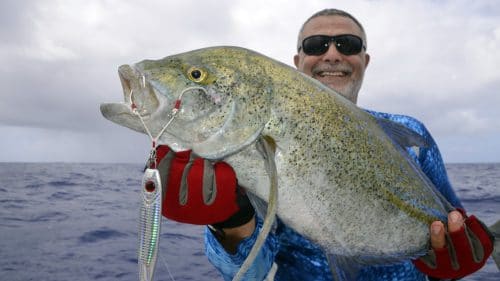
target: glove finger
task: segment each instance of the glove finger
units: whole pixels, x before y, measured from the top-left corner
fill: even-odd
[[[471,242],[466,234],[465,227],[462,227],[457,231],[449,233],[450,238],[452,242],[451,244],[452,254],[452,259],[453,268],[457,271],[460,267],[460,265],[470,264],[473,259],[472,255]]]
[[[428,254],[416,260],[412,260],[417,269],[426,275],[438,278],[446,277],[446,273],[454,271],[452,269],[450,257],[447,246],[439,249],[433,249],[428,252]]]
[[[172,151],[169,146],[165,145],[161,145],[156,148],[156,165],[158,166],[160,162],[170,151],[172,155],[170,162],[175,152]],[[150,164],[152,164],[151,162]]]
[[[188,194],[198,195],[200,190],[202,190],[203,182],[204,163],[203,159],[199,158],[194,158],[190,154],[190,158],[184,166],[180,183],[179,197],[179,201],[180,205],[186,205],[188,200]],[[179,161],[180,163],[185,160],[180,158]],[[199,201],[199,198],[195,198],[196,201]]]
[[[466,229],[466,233],[469,238],[471,242],[472,252],[474,262],[479,263],[484,260],[492,253],[493,249],[492,237],[485,226],[473,215],[467,219],[465,223],[467,227]]]
[[[433,250],[435,254],[436,260],[436,268],[440,271],[450,271],[454,268],[452,258],[451,260],[450,250],[447,246],[442,248]]]
[[[171,198],[177,197],[181,205],[185,205],[187,201],[187,184],[184,179],[185,179],[185,175],[186,167],[189,164],[190,160],[191,151],[176,152],[171,160],[170,165],[166,167],[166,170],[169,171],[168,179],[166,184],[167,186],[166,194],[170,194]],[[169,160],[166,158],[165,162]],[[166,156],[169,157],[170,153]]]
[[[473,215],[470,217],[468,217],[464,209],[460,208],[455,209],[460,212],[464,218],[465,226],[465,232],[467,236],[470,243],[469,245],[472,249],[472,260],[477,263],[481,262],[484,258],[489,256],[490,252],[485,251],[485,249],[493,248],[492,240],[491,236],[488,231],[486,226]]]

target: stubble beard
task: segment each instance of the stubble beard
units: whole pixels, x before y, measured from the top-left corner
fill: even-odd
[[[352,102],[356,104],[357,102],[358,94],[361,87],[362,81],[363,80],[359,80],[355,81],[352,81],[343,87],[338,89],[332,88],[334,90],[341,95]]]

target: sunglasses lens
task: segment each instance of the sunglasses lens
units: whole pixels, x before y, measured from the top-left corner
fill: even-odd
[[[319,35],[315,35],[304,39],[302,43],[302,48],[305,54],[308,55],[316,56],[324,54],[328,50],[330,42],[333,41],[337,51],[344,55],[352,55],[357,54],[362,51],[363,45],[362,39],[354,35],[345,35],[333,36]]]
[[[358,54],[362,49],[362,40],[358,37],[351,35],[343,35],[335,38],[335,45],[338,51],[343,54],[346,55],[351,55]]]
[[[315,35],[307,38],[303,40],[302,45],[303,50],[305,54],[310,55],[319,55],[323,54],[328,50],[330,37],[326,36],[319,35]]]

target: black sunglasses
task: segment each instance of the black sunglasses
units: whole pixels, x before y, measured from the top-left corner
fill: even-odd
[[[302,49],[306,55],[317,56],[321,55],[327,52],[332,41],[338,52],[344,55],[354,55],[360,53],[364,48],[366,51],[366,47],[363,44],[363,40],[359,37],[355,35],[347,34],[343,34],[341,35],[332,36],[322,35],[315,35],[308,37],[303,40],[301,45],[298,49],[299,53],[301,49]]]

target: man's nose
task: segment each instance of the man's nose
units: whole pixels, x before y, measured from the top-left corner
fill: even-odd
[[[322,60],[327,61],[334,62],[341,61],[343,58],[341,53],[339,52],[338,51],[335,46],[335,42],[330,42],[327,52],[324,54],[323,55]]]

